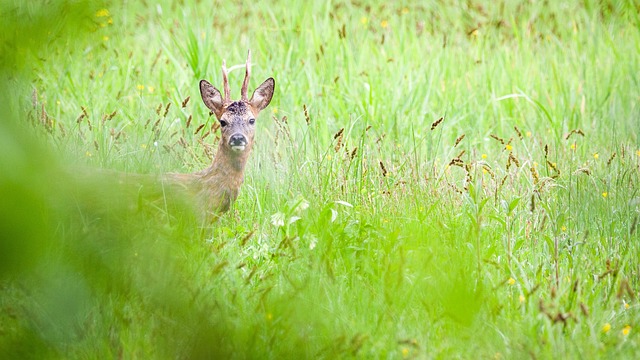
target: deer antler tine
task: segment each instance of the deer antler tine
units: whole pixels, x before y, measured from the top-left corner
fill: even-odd
[[[247,90],[250,76],[251,60],[251,52],[249,49],[248,52],[246,63],[246,71],[241,90],[241,99],[244,101],[248,101]]]
[[[226,62],[227,61],[223,60],[222,65],[223,84],[224,94],[224,104],[226,104],[230,103],[230,91],[228,79],[228,72],[226,66]]]

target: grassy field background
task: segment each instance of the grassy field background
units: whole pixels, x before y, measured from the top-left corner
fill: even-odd
[[[453,1],[449,2],[315,1],[232,2],[187,0],[93,2],[62,1],[2,2],[0,175],[0,355],[4,358],[507,358],[638,358],[640,354],[640,235],[640,5],[633,1]],[[121,173],[193,172],[207,167],[217,144],[217,123],[200,100],[197,82],[204,78],[221,87],[220,64],[242,64],[249,48],[254,62],[250,91],[269,76],[277,80],[273,101],[258,119],[256,143],[236,205],[215,224],[202,224],[186,200],[151,182],[121,182]],[[243,71],[230,73],[232,97],[237,99]]]

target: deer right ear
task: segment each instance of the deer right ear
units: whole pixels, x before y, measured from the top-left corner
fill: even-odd
[[[207,81],[202,79],[200,82],[200,90],[202,99],[205,105],[215,114],[219,120],[224,112],[224,104],[223,99],[220,92]]]

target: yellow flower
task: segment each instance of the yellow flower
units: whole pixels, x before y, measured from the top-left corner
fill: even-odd
[[[611,324],[609,323],[605,323],[602,328],[602,332],[605,333],[609,332],[611,328]]]
[[[278,108],[276,107],[275,106],[272,110],[272,113],[275,114],[278,112]]]
[[[108,24],[111,25],[113,24],[113,19],[111,18],[110,17],[107,21]]]
[[[88,157],[92,157],[92,153],[88,151],[86,151],[85,156]]]
[[[526,135],[527,137],[531,137],[532,135],[531,131],[526,131]]]
[[[103,41],[106,41],[104,42],[109,41],[109,37],[107,36],[103,36]]]
[[[608,196],[608,192],[602,192],[602,197],[605,198]]]
[[[361,24],[366,25],[368,22],[368,18],[363,16],[360,20]]]
[[[388,26],[388,21],[386,20],[382,20],[380,24],[382,28],[387,28]]]
[[[141,148],[144,149],[148,148],[147,147],[147,145],[145,144],[141,144]]]
[[[640,157],[640,149],[636,151],[636,155]]]
[[[566,226],[562,226],[561,229],[564,233],[567,229]]]
[[[505,144],[505,149],[508,151],[510,151],[514,148],[509,144],[507,144],[506,146]]]
[[[137,89],[141,91],[142,90],[144,90],[145,86],[141,84],[139,84],[138,86],[137,84]]]
[[[401,353],[402,351],[402,356],[405,357],[407,357],[409,354],[409,349],[405,348],[402,348]]]
[[[510,285],[514,285],[516,282],[517,281],[513,278],[511,276],[508,280],[508,284]]]
[[[630,305],[629,304],[625,302],[624,304],[624,308],[627,309],[629,309]]]
[[[95,15],[97,17],[109,17],[110,15],[110,13],[108,9],[101,9],[97,11]]]
[[[630,333],[631,329],[632,329],[630,325],[626,325],[622,330],[622,333],[625,337],[626,336]]]
[[[483,154],[481,155],[482,159],[487,159],[487,154]]]
[[[577,146],[575,145],[577,144],[573,143],[570,145],[570,149],[573,150],[575,150]]]
[[[330,160],[328,161],[332,160],[332,156],[331,155],[327,155],[327,160]]]
[[[594,159],[596,159],[596,161],[599,157],[599,155],[597,152],[593,154]]]
[[[526,300],[525,299],[524,295],[520,295],[519,298],[519,302],[522,303]]]
[[[149,93],[153,93],[155,89],[153,86],[148,86],[147,88]]]

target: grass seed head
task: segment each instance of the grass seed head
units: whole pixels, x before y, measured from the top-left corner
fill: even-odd
[[[440,117],[439,119],[432,123],[431,127],[431,131],[432,131],[443,121],[444,117]]]
[[[522,141],[523,137],[523,136],[521,132],[517,126],[514,126],[514,130],[515,130],[518,136]]]

